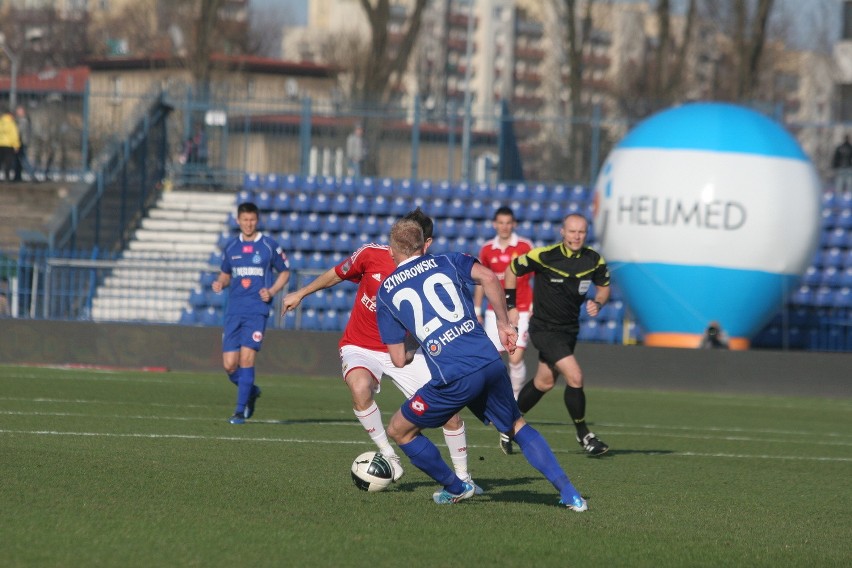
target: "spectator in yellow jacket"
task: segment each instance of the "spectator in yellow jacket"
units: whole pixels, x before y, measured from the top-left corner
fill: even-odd
[[[4,174],[6,181],[11,181],[15,166],[16,160],[16,155],[20,147],[20,141],[19,132],[14,118],[11,113],[7,112],[0,115],[0,169]]]

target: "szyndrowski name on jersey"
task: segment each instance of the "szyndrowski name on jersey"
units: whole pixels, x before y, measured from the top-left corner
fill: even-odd
[[[429,270],[438,268],[436,261],[432,258],[421,261],[410,267],[395,273],[387,277],[382,284],[385,290],[389,292],[396,286],[411,278],[415,277]]]

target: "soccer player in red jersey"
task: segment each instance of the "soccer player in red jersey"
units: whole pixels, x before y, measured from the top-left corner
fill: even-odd
[[[504,206],[497,209],[492,222],[497,236],[484,244],[479,253],[479,260],[482,265],[492,270],[498,277],[502,285],[506,268],[513,259],[523,255],[533,249],[533,242],[520,236],[515,232],[517,221],[511,208]],[[531,274],[518,278],[516,291],[517,307],[519,314],[516,350],[508,358],[509,375],[516,401],[526,381],[526,367],[524,356],[528,341],[528,328],[532,303],[532,289],[530,284]],[[474,305],[479,322],[482,323],[489,337],[500,353],[506,350],[500,343],[497,329],[495,313],[489,304],[483,317],[481,310],[483,299],[483,292],[481,286],[476,286],[474,293]],[[513,451],[512,441],[508,435],[500,433],[500,448],[505,453],[510,455]]]
[[[431,374],[422,353],[418,352],[412,363],[404,368],[397,368],[392,361],[378,331],[375,299],[381,282],[397,268],[387,245],[364,244],[349,257],[297,291],[287,294],[282,302],[282,314],[296,308],[306,296],[319,290],[331,287],[346,280],[359,283],[350,317],[339,343],[343,377],[352,395],[354,413],[378,448],[381,454],[388,458],[394,470],[394,482],[404,474],[399,458],[390,443],[374,395],[380,391],[382,375],[389,376],[406,397],[410,398],[423,385],[431,380]],[[464,423],[456,414],[444,425],[443,432],[457,476],[474,485],[478,494],[483,491],[472,482],[467,469],[467,447]],[[421,224],[430,244],[434,222],[418,208],[404,217]]]

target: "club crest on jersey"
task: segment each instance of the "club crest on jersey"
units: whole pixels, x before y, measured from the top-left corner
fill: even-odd
[[[262,260],[259,250],[258,252],[257,250],[252,258],[252,263],[255,264],[261,264]]]
[[[249,244],[247,245],[243,245],[242,250],[243,253],[248,254],[252,253],[253,251],[253,246]]]
[[[440,354],[442,350],[441,343],[435,339],[431,339],[426,342],[426,348],[430,356],[436,356]]]
[[[409,407],[416,415],[421,416],[428,410],[428,406],[419,395],[415,395],[409,402]]]
[[[262,341],[263,337],[263,333],[259,331],[254,331],[252,334],[252,340],[258,343]]]
[[[251,279],[249,278],[245,278],[241,279],[241,284],[244,289],[248,289],[251,285]]]

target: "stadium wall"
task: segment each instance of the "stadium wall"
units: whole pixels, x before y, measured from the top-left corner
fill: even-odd
[[[697,350],[581,343],[576,351],[590,387],[692,391],[714,393],[739,393],[775,395],[852,397],[852,353],[787,352],[763,350],[739,351]],[[121,369],[166,369],[176,371],[221,372],[221,328],[168,325],[145,325],[0,319],[0,364],[15,364],[88,366]],[[340,370],[337,348],[339,333],[280,330],[269,330],[257,366],[261,373],[338,377]],[[527,353],[528,374],[534,372],[537,353],[531,348]]]

